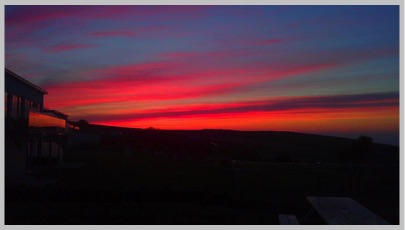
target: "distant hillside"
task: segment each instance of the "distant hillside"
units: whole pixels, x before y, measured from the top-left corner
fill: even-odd
[[[115,139],[123,144],[135,144],[144,146],[146,144],[155,151],[187,155],[197,154],[216,157],[219,156],[230,159],[234,158],[239,160],[258,161],[299,162],[341,162],[355,154],[353,147],[355,140],[346,138],[310,134],[276,131],[249,131],[215,130],[208,129],[202,130],[172,130],[144,129],[128,128],[88,124],[80,129],[83,132],[99,133],[103,135],[107,135],[112,134],[122,136]],[[373,143],[371,151],[365,157],[364,162],[384,164],[399,164],[399,147]],[[111,138],[113,137],[104,137],[107,139]]]

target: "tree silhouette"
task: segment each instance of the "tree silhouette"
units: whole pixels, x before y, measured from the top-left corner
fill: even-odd
[[[353,140],[352,144],[351,145],[346,151],[342,152],[339,154],[340,158],[340,162],[345,163],[364,163],[369,160],[368,159],[374,157],[372,156],[374,149],[374,145],[373,140],[371,137],[365,136],[359,136],[357,139]]]
[[[373,149],[373,140],[371,137],[365,136],[361,136],[355,140],[352,144],[350,150],[350,161],[354,162],[355,163],[359,163],[363,162],[368,158],[366,157],[371,157],[370,154],[372,153]]]
[[[88,121],[84,119],[82,119],[77,122],[77,123],[80,127],[89,125]]]

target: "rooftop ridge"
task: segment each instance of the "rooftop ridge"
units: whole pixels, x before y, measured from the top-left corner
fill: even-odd
[[[5,72],[9,74],[18,80],[27,85],[32,87],[41,92],[44,94],[48,94],[48,92],[40,87],[25,79],[17,74],[6,68],[5,67]]]

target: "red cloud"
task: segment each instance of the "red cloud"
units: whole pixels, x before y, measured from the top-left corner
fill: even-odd
[[[308,97],[294,97],[276,98],[271,100],[251,101],[236,103],[229,103],[206,105],[190,105],[169,107],[164,109],[144,110],[122,110],[114,115],[92,115],[88,118],[98,121],[141,120],[155,118],[170,118],[210,116],[217,117],[224,114],[233,115],[255,112],[287,113],[290,114],[309,114],[326,113],[339,114],[339,112],[360,112],[362,111],[367,113],[378,110],[382,108],[386,109],[393,115],[399,115],[399,94],[394,92],[390,93],[363,94],[355,95],[342,95],[330,96]]]
[[[50,92],[49,100],[50,106],[59,109],[94,104],[137,101],[139,102],[152,101],[150,102],[200,98],[225,95],[240,94],[244,94],[258,90],[263,89],[262,84],[271,81],[286,77],[290,77],[305,73],[320,71],[335,66],[326,64],[303,66],[289,69],[275,70],[266,70],[257,74],[243,69],[222,69],[206,71],[191,72],[175,72],[180,70],[187,69],[187,65],[183,63],[161,62],[152,62],[140,64],[121,66],[116,66],[95,70],[87,75],[96,75],[105,79],[92,80],[77,82],[64,83],[42,86]],[[212,83],[202,85],[201,82],[206,82],[207,79],[214,79]],[[229,77],[232,77],[235,81],[229,82]],[[241,76],[238,81],[238,76]]]
[[[236,87],[240,87],[242,84],[230,83],[218,84],[216,85],[188,87],[183,84],[169,83],[171,82],[157,84],[145,85],[140,85],[131,80],[123,80],[119,81],[111,79],[104,80],[68,83],[56,85],[46,87],[52,97],[48,97],[47,105],[59,109],[68,109],[71,107],[77,107],[89,105],[94,105],[106,103],[128,102],[163,101],[174,100],[179,99],[196,98],[223,94],[232,90]]]

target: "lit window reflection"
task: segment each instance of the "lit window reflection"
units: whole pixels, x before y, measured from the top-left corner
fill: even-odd
[[[29,126],[32,127],[55,127],[66,128],[66,122],[64,119],[60,119],[55,117],[49,116],[39,113],[31,111],[29,113]]]

